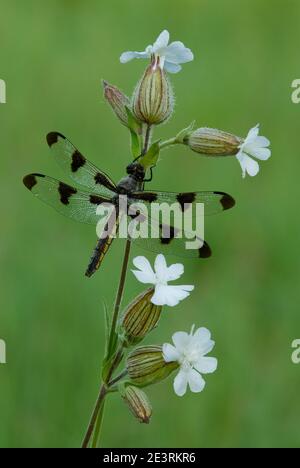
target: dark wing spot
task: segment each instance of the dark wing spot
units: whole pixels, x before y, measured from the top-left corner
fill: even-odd
[[[77,190],[74,188],[62,182],[59,183],[58,191],[60,195],[60,199],[61,201],[64,205],[68,205],[69,204],[69,200],[71,196],[77,193]]]
[[[99,172],[95,175],[94,179],[96,184],[102,185],[107,188],[115,192],[116,191],[116,187],[115,186],[109,179],[105,174]]]
[[[108,201],[108,200],[99,196],[95,195],[91,195],[90,198],[90,202],[95,205],[99,205]]]
[[[66,139],[63,135],[57,132],[51,132],[46,136],[47,142],[48,144],[51,149],[52,145],[56,144],[59,138]]]
[[[85,165],[86,161],[85,157],[77,150],[75,150],[75,151],[72,155],[72,161],[71,168],[73,173],[77,172],[79,169]]]
[[[228,194],[221,192],[213,192],[216,194],[222,196],[222,197],[220,200],[220,202],[223,208],[223,210],[227,210],[230,209],[235,206],[236,203],[234,199]]]
[[[186,211],[184,210],[188,208],[187,204],[188,205],[189,205],[193,203],[196,199],[196,194],[194,193],[181,193],[177,195],[177,200],[181,207],[182,211]]]
[[[26,187],[30,190],[37,184],[37,177],[41,177],[44,178],[45,176],[41,174],[29,174],[23,178],[23,182]]]
[[[207,258],[211,257],[212,253],[211,249],[207,243],[205,241],[203,245],[199,250],[199,258]]]
[[[136,199],[145,201],[151,203],[157,201],[158,197],[156,193],[152,192],[139,192],[135,194],[133,193],[131,196]]]
[[[176,235],[176,231],[178,231],[173,226],[169,226],[160,224],[161,233],[161,237],[160,239],[162,244],[165,245],[169,245]]]

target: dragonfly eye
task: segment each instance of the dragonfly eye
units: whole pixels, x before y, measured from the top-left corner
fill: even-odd
[[[145,176],[145,172],[144,168],[141,164],[137,163],[131,163],[131,164],[127,166],[127,174],[132,175],[138,180],[141,181],[143,181]]]

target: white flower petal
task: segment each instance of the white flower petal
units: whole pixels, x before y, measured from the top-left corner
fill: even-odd
[[[203,357],[198,360],[196,364],[194,364],[194,368],[199,372],[205,374],[209,374],[215,372],[217,368],[218,364],[218,362],[216,358],[210,357]]]
[[[210,340],[205,343],[202,344],[199,348],[199,353],[203,356],[210,353],[213,349],[215,346],[215,341],[211,340]]]
[[[156,284],[156,276],[149,262],[146,257],[140,256],[133,259],[133,263],[135,267],[142,271],[132,270],[132,271],[138,280],[139,281],[145,284],[149,283],[152,284]]]
[[[146,52],[139,52],[129,51],[123,53],[120,58],[120,62],[123,64],[127,63],[131,61],[136,58],[137,59],[142,59],[149,58],[150,56],[149,52],[145,51]]]
[[[182,66],[181,65],[170,63],[172,62],[165,61],[164,68],[167,72],[175,74],[182,70]]]
[[[180,353],[179,352],[173,345],[169,344],[164,344],[163,347],[163,355],[165,362],[170,362],[179,361],[180,357]]]
[[[197,393],[202,392],[205,386],[205,382],[201,375],[196,371],[194,370],[190,370],[188,373],[188,382],[190,389],[193,393]]]
[[[255,140],[254,144],[260,147],[266,147],[270,146],[271,143],[270,142],[266,137],[262,136],[258,136]]]
[[[194,334],[191,338],[189,349],[192,350],[194,349],[197,350],[199,358],[211,352],[215,345],[215,343],[211,338],[211,334],[209,330],[205,328],[199,328]]]
[[[188,381],[188,373],[181,370],[180,370],[176,377],[175,376],[173,387],[174,385],[174,390],[177,395],[181,397],[182,396],[186,393]]]
[[[166,299],[166,305],[173,307],[177,305],[189,296],[191,291],[193,291],[194,287],[195,286],[187,286],[189,285],[183,286],[174,286],[170,285],[172,286],[161,286],[161,288],[164,288],[164,294]]]
[[[236,156],[236,157],[240,163],[242,169],[243,175],[243,177],[245,177],[247,172],[252,177],[258,174],[259,170],[259,164],[254,160],[243,152],[239,152]]]
[[[167,277],[166,281],[173,281],[178,279],[183,275],[184,271],[184,266],[181,264],[174,264],[167,268]]]
[[[256,158],[260,160],[267,160],[270,158],[271,154],[271,150],[269,148],[263,147],[259,147],[255,145],[257,144],[250,144],[252,145],[247,145],[244,149],[245,152]]]
[[[207,328],[201,327],[196,330],[193,337],[193,342],[196,343],[201,344],[205,344],[209,341],[211,340],[211,333]]]
[[[245,140],[245,144],[249,144],[251,143],[258,137],[260,126],[258,123],[255,127],[254,127],[249,131],[247,136]]]
[[[191,61],[194,59],[194,55],[190,49],[186,48],[182,42],[177,41],[172,43],[166,48],[165,55],[167,61],[175,64],[186,63]]]
[[[161,49],[167,47],[169,42],[170,36],[169,32],[166,30],[164,30],[159,36],[153,46],[153,52],[155,53],[159,51],[159,49]]]
[[[155,260],[154,269],[154,270],[156,274],[157,278],[160,282],[165,283],[167,282],[168,269],[165,257],[161,254],[158,254]]]
[[[132,270],[132,272],[138,281],[142,283],[143,284],[156,284],[156,280],[155,275],[151,276],[148,272],[145,272],[137,270]]]
[[[179,286],[171,286],[158,284],[155,289],[155,293],[151,300],[152,303],[156,305],[161,305],[161,306],[165,305],[173,307],[179,304],[179,302],[188,297],[190,293]]]
[[[157,285],[153,296],[151,300],[151,302],[155,305],[159,306],[170,305],[170,302],[174,303],[171,301],[172,297],[170,298],[169,292],[168,290],[169,286],[165,285]],[[173,304],[176,305],[178,304]]]
[[[176,348],[180,353],[184,351],[186,349],[190,342],[190,336],[188,333],[184,332],[176,332],[172,337],[173,342]]]

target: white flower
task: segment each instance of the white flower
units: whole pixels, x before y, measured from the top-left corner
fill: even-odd
[[[194,56],[191,50],[185,47],[183,43],[178,41],[169,44],[170,35],[168,31],[164,30],[159,36],[154,44],[147,47],[144,52],[135,52],[131,51],[123,53],[120,58],[121,63],[126,63],[136,58],[140,58],[144,59],[149,58],[153,55],[160,58],[159,62],[162,69],[165,68],[166,71],[170,73],[178,73],[182,68],[180,64],[194,60]]]
[[[167,265],[164,255],[160,254],[156,258],[153,271],[149,261],[143,256],[136,257],[133,261],[134,266],[139,270],[132,270],[137,279],[142,283],[155,285],[155,291],[151,301],[154,304],[160,306],[167,305],[173,307],[179,304],[179,302],[183,300],[189,296],[190,292],[194,290],[194,286],[190,285],[181,285],[179,286],[175,285],[169,286],[167,282],[176,280],[180,278],[184,271],[184,266],[181,264],[174,264],[169,267]]]
[[[259,124],[250,130],[246,138],[243,143],[239,147],[240,151],[236,156],[242,168],[243,173],[243,177],[245,177],[247,172],[251,176],[257,175],[259,171],[259,164],[253,158],[261,160],[268,160],[271,155],[271,150],[267,147],[270,145],[270,141],[266,138],[262,136],[259,136]]]
[[[205,386],[205,382],[201,375],[215,372],[218,364],[217,359],[212,357],[204,357],[214,348],[215,342],[211,340],[211,333],[205,328],[199,328],[194,332],[194,325],[190,334],[183,332],[178,332],[174,334],[172,338],[174,345],[168,344],[163,344],[163,354],[165,362],[178,362],[181,368],[174,381],[174,391],[179,396],[183,396],[186,392],[188,384],[191,391],[195,393],[201,392]]]

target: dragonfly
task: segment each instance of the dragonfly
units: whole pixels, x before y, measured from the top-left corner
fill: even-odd
[[[34,173],[26,175],[23,179],[24,186],[38,199],[54,208],[58,212],[78,222],[95,225],[99,222],[98,207],[109,203],[115,207],[115,225],[111,227],[111,223],[107,223],[106,227],[107,235],[99,238],[85,273],[87,277],[91,277],[100,267],[115,237],[115,233],[121,216],[119,201],[120,196],[126,196],[127,208],[134,207],[138,202],[150,207],[153,202],[170,204],[177,203],[183,211],[197,203],[203,203],[205,208],[205,215],[215,214],[232,208],[235,204],[235,200],[227,193],[215,191],[210,191],[180,193],[144,190],[146,170],[138,159],[128,165],[126,169],[126,175],[116,184],[107,174],[100,170],[93,164],[63,135],[57,132],[51,132],[46,137],[48,145],[54,158],[66,174],[75,183],[76,187],[42,174]],[[141,247],[154,252],[162,252],[180,257],[201,258],[209,258],[213,253],[207,242],[203,240],[199,248],[189,250],[185,248],[185,237],[179,233],[179,229],[174,226],[161,223],[157,227],[158,231],[153,238],[141,238],[129,239]],[[129,210],[125,213],[132,221],[135,217]],[[147,221],[143,218],[143,222],[151,223],[151,215]]]

